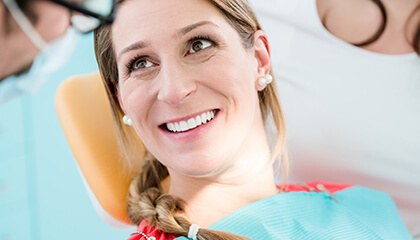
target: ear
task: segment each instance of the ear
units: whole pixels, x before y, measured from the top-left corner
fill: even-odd
[[[255,56],[257,63],[256,69],[257,75],[257,80],[265,76],[270,73],[271,68],[270,49],[269,43],[267,37],[267,35],[261,30],[259,30],[255,32],[254,37],[254,46]],[[260,91],[262,90],[257,83],[257,90]]]

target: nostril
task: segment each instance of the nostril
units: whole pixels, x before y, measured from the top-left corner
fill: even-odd
[[[195,79],[182,76],[178,77],[173,75],[174,76],[169,76],[161,75],[158,81],[159,81],[158,86],[158,90],[157,99],[172,105],[181,103],[187,98],[193,95],[197,88]]]
[[[158,97],[157,95],[158,100],[163,101],[169,104],[177,104],[181,103],[190,96],[192,95],[193,91],[189,91],[188,89],[170,89],[172,90],[159,91]]]

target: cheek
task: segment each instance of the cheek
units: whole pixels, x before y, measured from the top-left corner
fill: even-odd
[[[140,82],[131,81],[133,82],[127,82],[121,85],[120,86],[120,97],[123,106],[127,115],[128,115],[135,121],[139,121],[139,116],[143,116],[145,111],[148,107],[148,99],[150,98],[147,94],[147,86],[146,86]]]
[[[126,115],[127,115],[131,118],[133,122],[133,126],[132,126],[139,137],[146,146],[153,146],[154,141],[155,139],[151,136],[154,136],[154,126],[152,126],[151,118],[153,109],[152,107],[153,101],[151,100],[150,93],[148,94],[147,88],[136,86],[138,87],[127,87],[129,90],[123,93],[122,100],[124,102]]]
[[[207,78],[212,78],[208,81],[215,87],[217,87],[226,91],[238,92],[246,90],[249,91],[251,86],[253,91],[256,91],[255,87],[255,83],[253,67],[248,55],[246,54],[232,54],[228,56],[223,56],[215,57],[210,64],[207,65],[205,69],[200,69],[201,75]]]

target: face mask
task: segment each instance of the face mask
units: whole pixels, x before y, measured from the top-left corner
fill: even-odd
[[[43,42],[38,33],[34,33],[33,27],[28,25],[29,22],[21,12],[20,9],[16,10],[16,6],[7,5],[9,10],[12,14],[22,29],[40,50],[31,67],[27,72],[17,76],[11,76],[0,82],[0,104],[24,93],[34,93],[47,81],[49,77],[67,62],[71,57],[77,43],[79,35],[76,31],[71,28],[61,37],[48,43]],[[38,39],[35,42],[34,39]]]
[[[0,82],[0,104],[12,98],[24,93],[28,93],[33,94],[47,81],[49,77],[67,62],[71,57],[77,43],[78,37],[80,35],[70,28],[64,36],[46,45],[36,57],[29,71],[18,76],[11,76]]]

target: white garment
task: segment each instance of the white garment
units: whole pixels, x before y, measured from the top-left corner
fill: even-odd
[[[371,52],[351,45],[337,38],[326,30],[321,24],[316,7],[316,0],[253,0],[251,2],[269,38],[272,49],[273,67],[277,77],[277,82],[283,107],[285,112],[291,168],[291,182],[302,182],[321,180],[357,184],[389,192],[397,204],[401,214],[412,234],[420,238],[420,57],[414,53],[402,55],[388,55]]]

